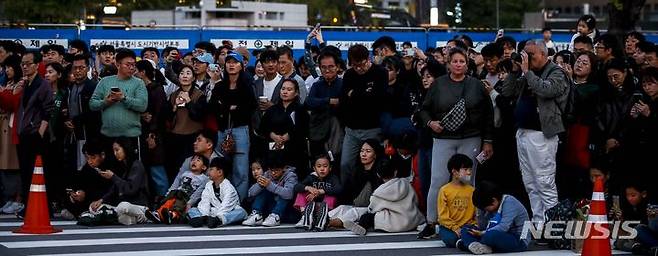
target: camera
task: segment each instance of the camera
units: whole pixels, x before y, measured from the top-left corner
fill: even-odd
[[[522,58],[521,54],[517,53],[518,52],[514,52],[512,53],[510,58],[515,62],[521,63],[522,62]]]

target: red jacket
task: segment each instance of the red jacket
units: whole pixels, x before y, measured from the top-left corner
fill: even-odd
[[[16,95],[11,91],[7,90],[0,92],[0,107],[4,110],[9,111],[16,115],[18,110],[20,100],[22,96],[22,91]],[[17,131],[18,121],[18,117],[14,116],[11,132],[12,138],[12,143],[16,145],[19,143],[18,130]]]

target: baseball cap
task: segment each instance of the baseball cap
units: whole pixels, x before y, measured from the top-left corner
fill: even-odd
[[[231,51],[229,51],[225,59],[227,61],[232,58],[233,59],[240,63],[243,63],[243,58],[241,54]]]
[[[193,57],[193,61],[195,59],[199,61],[199,62],[203,62],[209,64],[210,64],[214,63],[214,59],[212,55],[208,53],[204,53],[204,54],[198,56],[194,58]]]

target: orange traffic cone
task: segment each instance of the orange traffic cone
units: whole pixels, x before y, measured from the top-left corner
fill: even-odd
[[[46,193],[45,179],[44,177],[41,156],[37,155],[29,193],[27,208],[25,213],[24,224],[19,229],[12,231],[16,233],[39,234],[47,234],[61,232],[61,229],[54,229],[50,223],[48,204]]]
[[[588,236],[584,243],[581,256],[597,256],[610,255],[612,254],[611,249],[610,238],[608,237],[603,238],[603,232],[597,230],[592,226],[598,223],[598,226],[609,230],[606,212],[606,205],[604,193],[604,183],[602,178],[598,178],[595,182],[594,189],[590,206],[590,211],[587,222],[590,231]]]

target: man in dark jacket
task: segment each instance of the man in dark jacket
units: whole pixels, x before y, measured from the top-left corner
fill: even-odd
[[[45,142],[43,137],[48,127],[48,122],[50,114],[54,107],[54,103],[53,94],[51,88],[45,80],[38,76],[38,65],[41,61],[41,55],[37,52],[29,52],[23,55],[21,65],[22,71],[25,77],[23,78],[24,88],[23,95],[20,100],[18,112],[16,116],[18,119],[18,126],[19,142],[17,149],[21,173],[24,201],[28,203],[28,197],[32,174],[34,170],[36,156],[41,152]]]
[[[72,65],[72,69],[75,80],[69,88],[68,98],[69,112],[68,111],[69,120],[65,121],[64,124],[75,139],[69,146],[67,150],[68,154],[69,163],[77,163],[73,167],[78,170],[82,167],[84,159],[77,159],[82,157],[77,150],[77,144],[82,141],[99,138],[101,119],[100,112],[96,111],[91,111],[89,107],[89,102],[96,86],[96,82],[87,78],[87,74],[90,60],[83,55],[75,55]]]
[[[100,142],[96,140],[91,140],[84,144],[82,151],[85,153],[86,163],[81,170],[75,172],[73,176],[70,184],[67,190],[69,200],[64,203],[64,207],[68,213],[62,212],[62,217],[71,219],[78,216],[83,212],[88,210],[91,203],[103,197],[108,191],[112,183],[108,180],[104,178],[99,174],[99,170],[107,170],[108,166],[105,161],[105,154],[102,146]]]
[[[381,99],[384,99],[384,91],[388,83],[388,78],[387,71],[382,67],[374,64],[370,61],[368,49],[362,45],[355,45],[349,48],[348,55],[349,61],[352,67],[346,71],[343,80],[343,86],[340,100],[341,115],[342,121],[345,126],[345,135],[342,148],[341,157],[341,172],[354,169],[350,167],[355,165],[357,156],[363,141],[370,139],[379,139],[381,131],[380,126],[380,116],[383,109]],[[341,175],[341,181],[345,184],[346,178],[351,176],[351,173],[345,173],[345,175]]]

